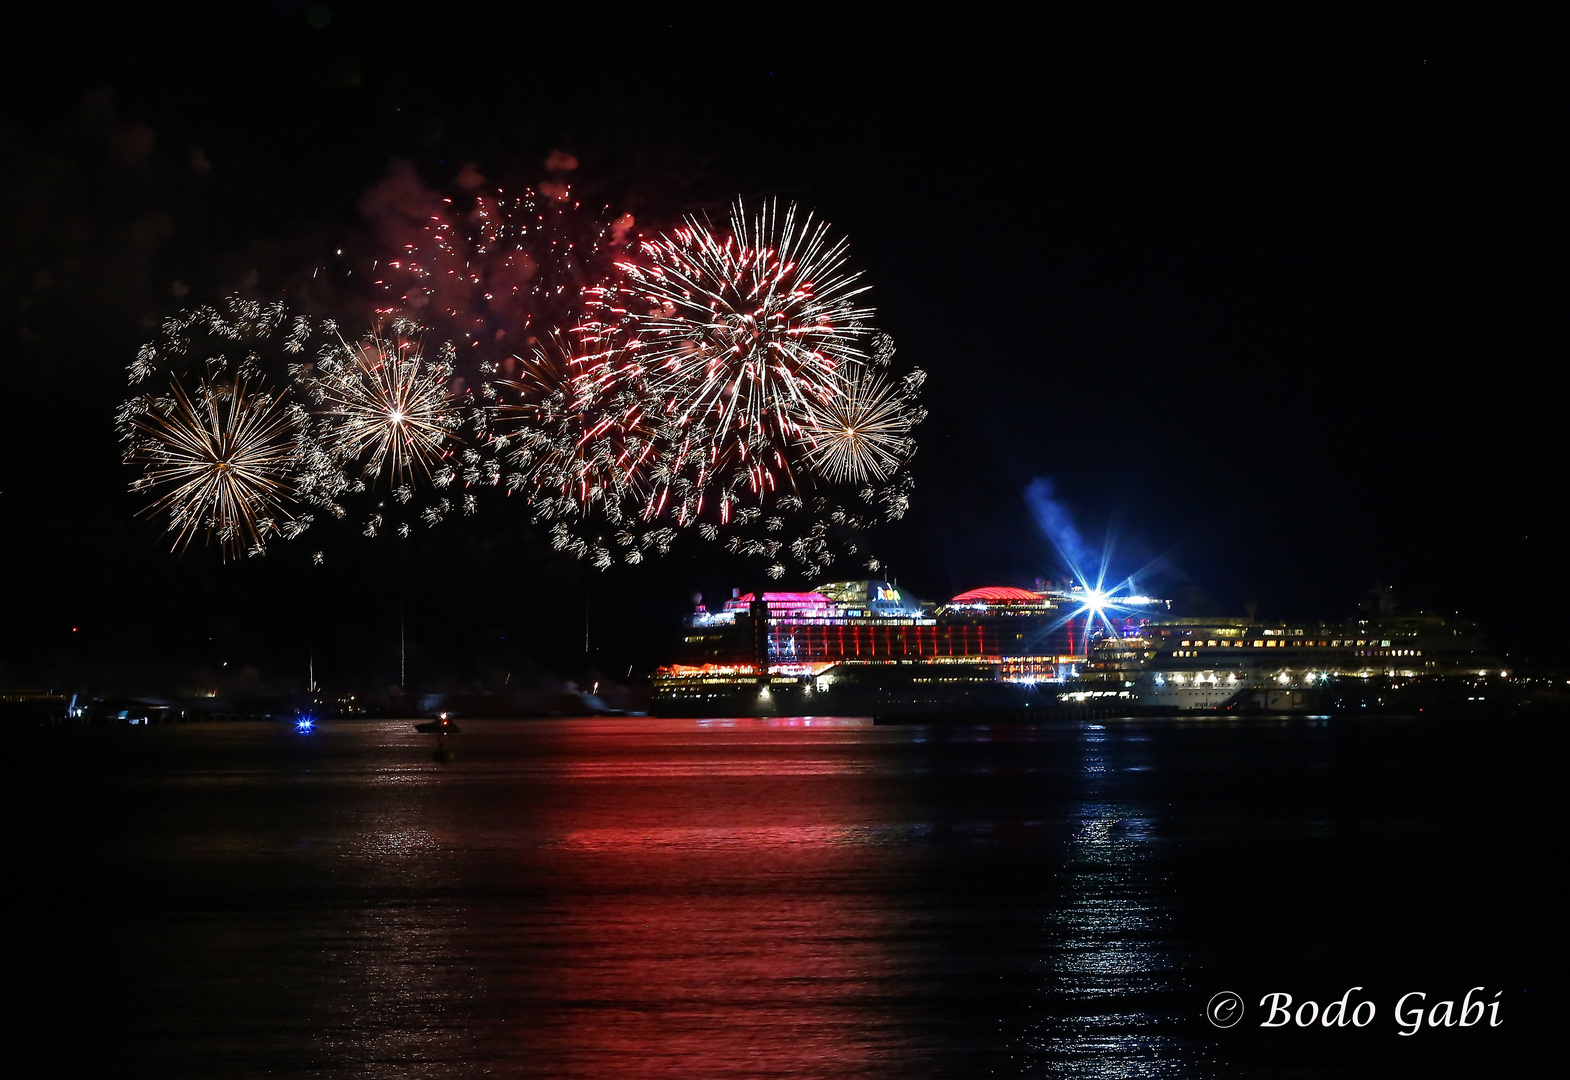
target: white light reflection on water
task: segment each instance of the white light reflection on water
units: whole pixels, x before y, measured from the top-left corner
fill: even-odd
[[[1204,1076],[1207,1072],[1171,1035],[1179,1018],[1163,1006],[1183,984],[1173,958],[1159,946],[1166,904],[1150,821],[1136,807],[1116,801],[1114,775],[1129,768],[1109,753],[1108,733],[1099,725],[1088,725],[1080,739],[1079,801],[1072,811],[1077,820],[1067,844],[1060,873],[1063,888],[1058,906],[1048,915],[1048,971],[1036,1011],[1039,1018],[1027,1024],[1016,1043],[1015,1061],[1025,1075],[1104,1078]]]

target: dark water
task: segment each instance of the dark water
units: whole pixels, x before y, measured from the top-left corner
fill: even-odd
[[[1535,1038],[1558,1030],[1549,955],[1561,937],[1562,729],[1551,724],[1295,721],[1117,721],[1034,728],[875,727],[860,722],[660,721],[467,722],[447,763],[406,723],[331,723],[306,736],[278,725],[200,725],[52,733],[13,745],[6,864],[11,909],[9,1075],[525,1077],[1105,1077],[1506,1075]],[[1278,990],[1325,1006],[1353,986],[1378,1009],[1368,1027],[1259,1028],[1261,996]],[[1481,986],[1499,1021],[1397,1034],[1395,999],[1418,990],[1433,1004]],[[1238,991],[1248,1011],[1225,1031],[1206,1022],[1206,1003],[1220,990]]]

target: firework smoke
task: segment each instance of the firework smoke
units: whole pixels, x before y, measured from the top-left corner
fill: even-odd
[[[604,208],[595,210],[576,201],[563,181],[547,193],[528,188],[510,192],[487,183],[477,170],[466,169],[460,179],[462,189],[444,197],[425,188],[407,165],[397,169],[361,203],[375,230],[382,250],[369,262],[377,317],[410,319],[425,328],[431,341],[451,342],[459,378],[477,383],[473,365],[492,364],[503,378],[515,378],[517,357],[528,358],[535,341],[575,326],[582,315],[584,294],[608,274],[633,220]]]

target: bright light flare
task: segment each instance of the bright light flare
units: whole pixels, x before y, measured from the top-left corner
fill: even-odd
[[[1133,581],[1127,582],[1129,593],[1120,593],[1105,586],[1104,578],[1092,583],[1076,571],[1077,584],[1068,593],[1077,605],[1061,622],[1065,622],[1077,618],[1085,619],[1085,638],[1104,636],[1121,637],[1114,617],[1137,614],[1156,602],[1149,597],[1133,592]]]

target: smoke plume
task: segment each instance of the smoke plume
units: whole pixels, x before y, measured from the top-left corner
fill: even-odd
[[[1067,568],[1076,574],[1093,573],[1100,561],[1100,552],[1086,543],[1075,525],[1070,510],[1055,498],[1055,486],[1051,478],[1034,478],[1024,493],[1025,499],[1042,531],[1053,544]]]

